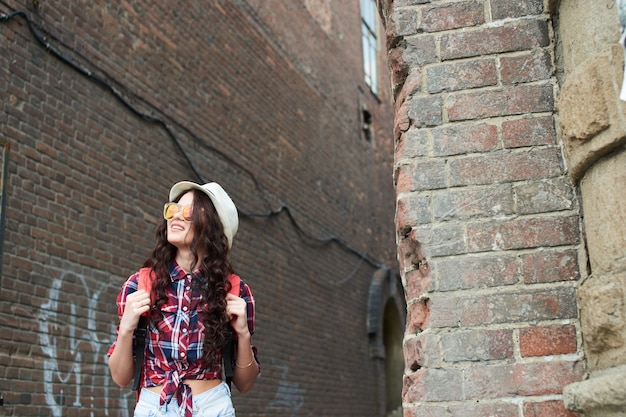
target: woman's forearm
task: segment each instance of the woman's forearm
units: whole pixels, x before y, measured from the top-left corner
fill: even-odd
[[[134,379],[134,361],[132,349],[133,337],[132,331],[130,334],[119,333],[115,347],[108,361],[108,364],[113,381],[120,387],[125,387]]]
[[[250,340],[250,334],[246,336],[240,336],[238,340],[237,358],[233,372],[233,382],[240,393],[245,393],[252,388],[259,373],[259,368],[253,353]]]

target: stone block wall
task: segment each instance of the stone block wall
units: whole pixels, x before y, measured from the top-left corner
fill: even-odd
[[[581,325],[590,375],[587,380],[565,387],[565,398],[568,408],[582,412],[586,416],[601,417],[623,416],[626,406],[626,203],[626,102],[619,99],[624,75],[624,49],[619,43],[620,29],[618,9],[614,1],[590,2],[574,0],[560,2],[557,12],[562,49],[561,64],[563,71],[560,99],[558,105],[565,155],[573,178],[578,185],[584,218],[585,241],[588,258],[587,274],[578,291],[581,315]]]

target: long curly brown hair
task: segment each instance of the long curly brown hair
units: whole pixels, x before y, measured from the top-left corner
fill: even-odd
[[[194,280],[201,290],[202,320],[205,330],[205,335],[203,343],[203,361],[207,366],[218,360],[220,352],[230,335],[229,319],[226,313],[226,295],[231,286],[228,277],[233,271],[229,258],[229,246],[223,227],[216,210],[210,199],[205,193],[194,190],[192,218],[191,223],[194,234],[190,247],[194,260],[194,265],[199,265],[202,274],[193,276]],[[176,258],[177,248],[167,241],[167,222],[165,218],[156,229],[156,244],[149,258],[144,262],[144,267],[150,267],[155,273],[157,278],[154,282],[152,289],[156,301],[152,311],[152,320],[162,320],[160,313],[160,308],[167,300],[165,289],[171,281],[169,270],[169,265]],[[179,201],[184,193],[176,197],[175,202]]]

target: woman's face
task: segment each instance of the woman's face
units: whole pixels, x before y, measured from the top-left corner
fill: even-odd
[[[183,210],[179,209],[170,220],[167,220],[167,238],[169,243],[177,247],[179,250],[184,249],[189,249],[191,243],[194,235],[191,220],[185,220],[183,216]],[[189,191],[184,194],[178,202],[179,207],[184,207],[188,205],[193,205],[193,198],[194,196],[193,191]]]

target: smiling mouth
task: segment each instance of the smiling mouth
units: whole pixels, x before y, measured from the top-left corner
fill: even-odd
[[[170,226],[170,229],[173,231],[183,231],[185,230],[183,226],[176,224],[174,224]]]

